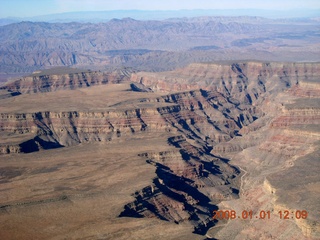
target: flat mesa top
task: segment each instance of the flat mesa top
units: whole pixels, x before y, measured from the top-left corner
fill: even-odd
[[[294,103],[288,104],[286,104],[286,108],[290,110],[291,109],[319,109],[320,107],[320,99],[318,98],[300,98],[295,100]]]
[[[159,107],[169,105],[169,103],[157,103],[143,102],[143,98],[153,98],[161,96],[155,93],[137,92],[132,91],[129,82],[125,84],[112,84],[96,86],[93,86],[89,88],[81,88],[73,90],[63,90],[52,92],[29,94],[24,94],[14,97],[2,99],[1,98],[0,113],[27,113],[25,112],[32,113],[42,111],[64,112],[65,111],[111,111],[117,109],[153,108],[154,106]]]
[[[51,75],[60,74],[58,75],[65,74],[74,74],[86,72],[90,72],[90,70],[86,70],[77,68],[63,67],[53,67],[55,68],[45,69],[40,71],[36,71],[34,72],[29,76],[34,77],[38,77],[44,75]]]

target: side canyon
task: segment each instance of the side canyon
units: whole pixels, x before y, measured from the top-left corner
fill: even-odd
[[[2,167],[0,178],[0,220],[4,223],[0,227],[0,239],[14,236],[18,239],[24,236],[34,239],[60,239],[64,237],[96,239],[316,239],[320,237],[319,200],[320,179],[319,175],[320,105],[320,63],[301,63],[238,61],[239,62],[196,63],[167,72],[139,72],[129,68],[120,68],[101,72],[97,71],[63,68],[39,71],[31,75],[13,80],[0,87],[0,162]],[[270,219],[213,219],[213,210],[235,210],[239,216],[243,210],[252,211],[255,217],[260,211],[271,211]],[[288,220],[280,219],[278,211],[308,211],[306,220],[293,217]]]

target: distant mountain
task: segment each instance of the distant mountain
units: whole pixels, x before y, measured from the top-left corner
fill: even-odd
[[[140,10],[124,10],[102,11],[72,12],[44,15],[26,18],[12,18],[0,19],[0,26],[3,25],[15,22],[25,21],[42,22],[90,22],[94,23],[105,22],[115,18],[121,19],[124,18],[133,18],[139,20],[162,20],[170,18],[190,18],[202,16],[257,16],[269,18],[311,18],[320,16],[320,9],[300,9],[283,11],[252,9],[211,9],[203,10],[205,9],[197,9],[195,10],[182,10],[162,11],[156,10],[152,11]]]
[[[3,18],[1,19],[0,20],[0,26],[8,25],[9,24],[16,23],[22,21],[21,19],[17,18]]]
[[[136,20],[131,18],[113,19],[105,23],[80,23],[76,22],[68,23],[24,22],[10,24],[0,27],[0,72],[29,72],[41,68],[55,66],[102,67],[119,66],[123,65],[144,70],[167,70],[196,61],[205,61],[239,59],[263,59],[287,61],[319,60],[319,52],[317,52],[320,37],[318,32],[319,22],[311,20],[293,20],[285,19],[275,20],[248,16],[246,17],[205,17],[146,21]]]

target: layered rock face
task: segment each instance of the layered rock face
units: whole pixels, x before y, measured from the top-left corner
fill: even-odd
[[[52,148],[67,147],[88,142],[109,142],[134,138],[138,135],[168,133],[167,144],[173,146],[175,150],[159,152],[153,151],[139,153],[139,156],[154,167],[156,176],[150,184],[133,193],[134,201],[125,205],[119,217],[153,217],[177,223],[190,222],[194,227],[194,233],[204,234],[227,222],[212,220],[212,211],[222,207],[229,201],[241,201],[244,195],[250,205],[250,185],[245,185],[243,178],[253,182],[267,193],[280,191],[281,187],[272,181],[277,178],[271,174],[283,174],[275,161],[269,161],[266,155],[275,156],[285,163],[286,169],[290,169],[292,160],[312,153],[312,149],[302,145],[306,143],[313,145],[320,135],[313,128],[319,124],[318,97],[320,70],[320,63],[278,63],[242,62],[229,64],[206,63],[196,64],[170,72],[156,73],[132,73],[121,71],[110,73],[91,72],[24,78],[4,86],[3,90],[25,94],[46,92],[87,87],[92,85],[132,81],[131,88],[138,94],[135,99],[123,101],[119,100],[116,104],[99,106],[99,110],[73,111],[7,112],[2,111],[0,117],[0,131],[5,140],[1,142],[1,153],[32,152]],[[271,167],[265,170],[256,162],[246,162],[250,155],[261,156],[261,160],[265,159]],[[319,234],[316,226],[306,234],[311,237]],[[263,177],[254,175],[261,170]],[[225,233],[214,231],[217,236]],[[238,230],[237,234],[241,237],[242,232]],[[268,178],[263,186],[264,177]],[[308,138],[304,142],[300,137]],[[139,94],[146,94],[139,98]]]
[[[132,134],[137,131],[144,131],[147,126],[143,121],[148,120],[149,128],[154,129],[165,129],[167,125],[161,118],[157,117],[158,113],[152,110],[143,109],[131,110],[120,112],[114,111],[112,112],[52,112],[41,112],[30,114],[1,114],[1,125],[2,131],[12,134],[26,134],[31,133],[37,136],[29,143],[34,141],[38,147],[33,150],[39,150],[39,148],[47,148],[47,144],[55,144],[58,146],[69,146],[83,142],[94,141],[110,141],[115,137],[119,137],[122,135]],[[21,151],[30,151],[29,147],[24,148],[21,146],[27,142],[20,143]]]
[[[287,209],[294,213],[303,209],[309,212],[309,219],[304,219],[292,217],[300,229],[300,233],[295,230],[295,225],[290,223],[284,224],[283,219],[277,220],[283,229],[294,232],[297,239],[307,237],[312,239],[319,237],[319,220],[315,212],[319,207],[316,199],[320,196],[312,190],[319,186],[319,178],[316,173],[319,169],[316,165],[316,160],[319,137],[319,85],[319,63],[266,63],[248,62],[228,65],[224,64],[193,64],[186,68],[172,72],[160,73],[141,73],[133,74],[131,79],[156,91],[168,92],[173,90],[178,91],[193,89],[204,89],[208,92],[218,92],[224,96],[228,96],[230,102],[241,104],[237,108],[242,109],[241,105],[255,106],[261,113],[257,119],[246,126],[241,127],[237,136],[226,141],[214,144],[211,153],[215,155],[229,156],[234,164],[239,163],[241,170],[246,169],[245,175],[249,174],[241,184],[240,191],[245,197],[236,200],[234,205],[225,200],[218,207],[224,210],[235,209],[239,212],[248,208],[256,211],[269,209],[275,213],[274,218],[279,218],[278,213]],[[284,239],[289,236],[284,235],[276,230],[266,229],[257,221],[248,221],[243,227],[249,231],[234,231],[238,226],[229,222],[226,228],[218,233],[213,229],[208,235],[224,239],[232,238],[229,232],[233,232],[233,237],[241,239],[246,237],[253,238],[266,238],[272,236]],[[264,185],[256,184],[265,178]],[[306,184],[310,186],[310,191],[305,188]],[[305,175],[309,175],[309,179],[303,179]],[[251,233],[249,229],[255,229]],[[249,113],[254,109],[250,108]],[[242,205],[242,209],[238,207]]]
[[[127,136],[139,131],[181,131],[187,136],[198,141],[202,144],[209,148],[213,145],[222,142],[226,142],[236,135],[242,127],[248,125],[263,114],[257,107],[247,106],[243,106],[239,109],[239,105],[227,100],[220,94],[211,94],[206,91],[202,91],[197,90],[191,92],[168,95],[154,99],[143,99],[138,102],[148,102],[167,104],[168,106],[153,108],[145,108],[122,110],[113,110],[94,112],[79,112],[75,111],[69,112],[52,112],[22,113],[1,113],[1,129],[3,133],[27,135],[33,134],[39,138],[46,142],[53,142],[63,146],[68,146],[83,142],[92,141],[111,141],[114,137]]]
[[[313,81],[306,81],[285,93],[285,96],[292,98],[290,103],[283,106],[277,117],[275,117],[269,126],[272,133],[259,147],[260,151],[265,151],[282,159],[281,164],[282,169],[275,172],[266,177],[267,186],[272,188],[271,193],[274,197],[275,202],[274,207],[276,212],[286,209],[294,213],[300,209],[304,209],[308,214],[308,218],[292,217],[305,236],[312,239],[316,239],[320,237],[320,232],[319,215],[317,212],[320,206],[318,201],[319,195],[316,189],[320,188],[319,175],[319,150],[320,130],[319,126],[320,120],[320,94],[319,90],[320,84]],[[312,91],[309,85],[313,86]]]
[[[212,230],[209,235],[219,239],[268,238],[275,237],[279,239],[302,239],[306,238],[315,239],[319,238],[319,218],[316,213],[319,206],[317,200],[319,196],[315,189],[319,188],[318,166],[319,130],[319,76],[316,64],[297,64],[294,71],[282,65],[279,69],[286,69],[286,73],[281,70],[265,79],[270,82],[266,88],[266,93],[260,95],[260,99],[253,98],[252,104],[259,106],[264,115],[251,124],[240,129],[241,137],[236,136],[228,142],[216,144],[210,153],[231,157],[232,163],[240,167],[244,174],[243,180],[240,189],[241,195],[239,200],[231,201],[223,201],[218,207],[223,210],[235,209],[239,213],[244,209],[250,209],[257,213],[269,210],[273,213],[272,218],[274,222],[262,224],[261,221],[255,220],[243,222],[239,225],[231,221],[218,233]],[[291,221],[284,222],[284,219],[279,219],[279,212],[288,211],[292,214],[304,210],[309,214],[306,220],[290,215]],[[301,72],[303,68],[306,75],[297,77],[296,72]],[[290,231],[292,235],[285,235],[282,231]],[[246,230],[235,231],[234,228],[242,228]],[[184,79],[174,83],[178,85],[180,81],[189,81]],[[295,229],[296,225],[300,228],[300,232]],[[266,227],[266,224],[274,227]]]
[[[30,76],[23,77],[8,84],[0,88],[11,92],[28,93],[46,92],[50,92],[60,90],[73,89],[98,85],[102,85],[110,83],[118,83],[127,80],[130,75],[130,69],[124,69],[115,71],[105,72],[101,72],[86,70],[79,70],[70,68],[56,68],[56,69],[40,71],[34,73]],[[65,74],[61,74],[61,72],[66,72]]]
[[[241,62],[239,63],[194,63],[184,68],[169,72],[157,73],[152,73],[140,72],[132,75],[131,80],[151,87],[152,89],[160,91],[185,91],[193,88],[217,91],[226,95],[231,95],[240,102],[239,96],[244,92],[249,94],[248,101],[250,96],[252,101],[257,99],[261,93],[267,91],[270,93],[282,91],[301,82],[317,80],[320,74],[319,64],[315,63],[275,63],[253,62]]]
[[[194,146],[187,142],[185,138],[181,136],[169,138],[169,143],[175,145],[178,151],[153,153],[142,153],[141,157],[147,158],[147,162],[155,166],[157,177],[153,180],[153,184],[134,193],[135,201],[125,205],[124,210],[119,217],[156,217],[168,221],[179,223],[190,221],[194,226],[194,232],[200,234],[205,234],[209,228],[215,225],[216,221],[211,218],[212,211],[217,209],[215,204],[224,199],[238,198],[239,178],[240,171],[235,167],[223,161],[219,158],[212,156],[203,149]]]

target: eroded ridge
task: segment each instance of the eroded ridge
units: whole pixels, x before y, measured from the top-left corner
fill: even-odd
[[[194,226],[194,232],[200,234],[205,234],[209,228],[215,225],[217,221],[212,218],[212,212],[217,209],[216,204],[223,200],[237,198],[239,191],[239,180],[240,170],[229,164],[227,160],[215,157],[202,148],[198,148],[189,143],[183,136],[169,138],[169,143],[175,146],[178,150],[172,152],[146,153],[141,154],[141,156],[147,158],[147,162],[155,166],[157,177],[153,180],[153,184],[139,191],[134,194],[135,201],[126,205],[120,216],[135,217],[157,217],[161,219],[178,223],[185,221],[190,221]]]
[[[223,239],[233,239],[275,237],[281,230],[272,226],[281,226],[298,238],[318,236],[318,216],[311,214],[307,221],[270,221],[268,227],[260,221],[219,221],[212,219],[212,210],[234,209],[240,212],[248,207],[256,212],[262,209],[276,213],[283,206],[289,209],[303,208],[311,212],[318,208],[315,202],[319,194],[315,191],[310,195],[311,190],[316,189],[320,181],[317,175],[317,149],[319,138],[318,83],[320,68],[319,63],[279,63],[242,62],[229,64],[205,63],[191,65],[183,69],[160,73],[135,73],[123,72],[113,73],[112,81],[106,81],[97,86],[79,84],[90,76],[76,73],[77,83],[70,81],[73,87],[66,86],[65,76],[36,78],[32,81],[21,79],[4,87],[2,91],[10,91],[18,94],[5,94],[1,101],[8,107],[0,112],[1,154],[32,153],[54,148],[66,148],[91,143],[107,144],[114,142],[125,145],[128,141],[140,141],[145,136],[162,136],[168,149],[160,151],[150,149],[139,153],[139,158],[156,173],[147,184],[141,184],[132,191],[133,197],[122,204],[117,216],[123,217],[154,218],[179,224],[187,223],[192,225],[195,233]],[[25,110],[33,104],[35,98],[52,99],[56,94],[67,102],[64,111],[58,111],[53,102],[38,106],[42,110],[21,112],[16,103],[25,103]],[[294,199],[284,195],[290,196],[294,193],[299,198],[294,206],[289,205]],[[75,107],[78,100],[83,99],[81,106]],[[278,239],[284,239],[288,235],[280,234]],[[311,176],[302,181],[298,177]],[[289,182],[296,182],[291,189]],[[100,100],[96,100],[91,97],[96,95]],[[150,144],[149,149],[157,146]],[[15,110],[9,111],[11,105]],[[311,200],[305,197],[308,193]],[[89,104],[92,100],[96,105]],[[149,142],[143,143],[148,147]]]

